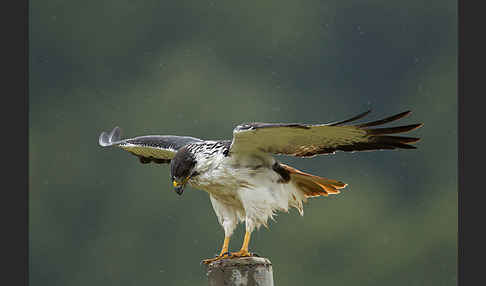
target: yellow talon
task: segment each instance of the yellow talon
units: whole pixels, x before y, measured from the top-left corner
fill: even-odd
[[[254,254],[249,252],[248,248],[251,236],[251,232],[246,231],[244,239],[243,244],[239,252],[229,253],[228,250],[229,242],[230,238],[229,237],[225,237],[222,248],[220,254],[216,257],[208,259],[203,260],[202,263],[207,264],[226,258],[228,258],[233,259],[231,258],[249,257],[254,256]]]
[[[239,252],[231,253],[230,258],[245,257],[249,257],[254,255],[248,251],[249,241],[250,243],[251,233],[246,231],[242,247]]]
[[[229,258],[235,258],[246,257],[250,257],[254,255],[248,251],[244,250],[239,250],[241,251],[235,252],[230,254]]]
[[[228,257],[228,249],[230,237],[225,237],[221,251],[219,255],[219,256],[212,258],[203,260],[202,263],[207,264]]]

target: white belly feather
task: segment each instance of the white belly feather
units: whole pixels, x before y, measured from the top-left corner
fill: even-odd
[[[276,211],[288,211],[290,207],[295,207],[303,215],[302,202],[306,200],[305,195],[290,182],[286,183],[278,182],[282,177],[271,168],[275,160],[270,154],[257,157],[242,156],[238,157],[226,157],[222,154],[216,154],[208,158],[198,158],[196,168],[199,174],[188,182],[194,187],[208,192],[215,212],[221,225],[225,230],[226,235],[231,235],[238,222],[246,220],[246,227],[249,232],[263,225],[267,226],[267,220],[273,217]]]

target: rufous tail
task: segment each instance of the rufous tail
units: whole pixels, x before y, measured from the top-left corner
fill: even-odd
[[[306,198],[312,197],[323,196],[327,196],[330,194],[338,194],[340,193],[339,189],[345,188],[347,184],[339,181],[325,178],[313,175],[306,173],[284,164],[280,163],[281,166],[290,173],[291,182],[295,184],[297,188],[303,192]]]

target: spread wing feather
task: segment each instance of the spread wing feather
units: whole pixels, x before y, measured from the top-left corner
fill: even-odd
[[[329,154],[339,151],[346,151],[350,152],[357,151],[391,149],[415,149],[416,147],[408,144],[416,142],[420,139],[413,137],[392,136],[386,135],[407,132],[420,127],[424,124],[415,124],[395,127],[379,128],[369,128],[398,120],[410,114],[410,110],[380,120],[354,125],[343,125],[347,123],[358,120],[371,112],[367,111],[352,118],[337,122],[317,125],[293,123],[288,124],[282,123],[251,123],[238,125],[233,131],[233,138],[229,153],[241,153],[257,151],[301,157],[310,157],[321,154]]]
[[[101,132],[99,139],[99,145],[103,147],[112,146],[116,146],[125,150],[138,157],[141,163],[148,163],[152,162],[159,163],[169,163],[179,149],[188,144],[196,142],[200,142],[203,140],[193,137],[166,135],[163,136],[159,135],[152,135],[136,137],[120,140],[121,132],[120,127],[116,127],[110,132]]]

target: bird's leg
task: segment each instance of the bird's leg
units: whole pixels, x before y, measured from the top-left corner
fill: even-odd
[[[217,199],[214,196],[210,195],[210,199],[216,214],[218,218],[218,221],[224,230],[224,234],[225,238],[221,250],[220,254],[216,257],[208,259],[203,260],[202,263],[208,264],[214,261],[216,261],[224,258],[228,258],[229,254],[228,249],[230,239],[236,226],[238,221],[237,214],[231,207],[221,202]]]
[[[246,257],[253,256],[252,253],[250,253],[248,249],[251,236],[251,232],[247,230],[245,234],[244,240],[241,248],[240,251],[232,253],[231,252],[230,258],[242,257]]]
[[[229,236],[226,236],[224,240],[222,248],[220,254],[216,257],[202,260],[202,263],[207,264],[224,258],[228,256],[229,254],[228,250],[230,238]]]
[[[220,256],[222,256],[228,253],[228,250],[230,237],[225,237],[221,251],[219,255]]]

